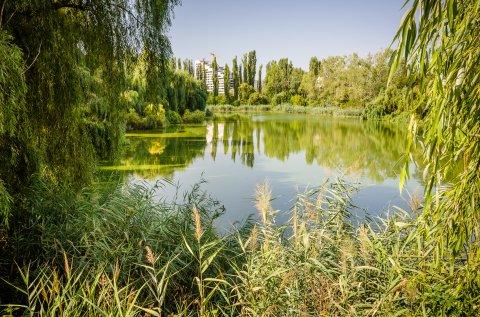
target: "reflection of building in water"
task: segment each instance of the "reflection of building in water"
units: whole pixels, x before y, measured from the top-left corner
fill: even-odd
[[[217,154],[218,144],[223,145],[224,155],[231,151],[231,160],[236,161],[237,156],[240,157],[241,163],[249,167],[253,167],[254,163],[254,157],[255,145],[253,132],[250,128],[245,129],[241,129],[241,124],[237,122],[229,123],[219,123],[215,122],[206,126],[206,143],[211,146],[208,150],[215,161]],[[258,133],[256,137],[260,137]],[[257,144],[259,144],[259,140],[257,140]]]
[[[217,135],[216,133],[215,139],[219,141],[223,141],[224,129],[224,125],[223,123],[219,123],[217,128],[217,123],[213,124],[214,123],[207,125],[206,130],[207,128],[206,138],[207,144],[211,144],[214,138],[214,133],[216,128],[217,132]]]
[[[368,177],[377,181],[382,181],[388,178],[396,178],[397,162],[403,153],[403,147],[405,143],[404,131],[395,126],[375,123],[367,124],[356,120],[344,119],[319,120],[306,117],[288,121],[274,120],[257,121],[251,120],[240,120],[235,117],[230,117],[223,123],[214,122],[207,130],[208,135],[207,140],[211,142],[211,146],[208,150],[214,159],[217,155],[217,144],[223,145],[223,153],[234,161],[239,162],[252,168],[255,161],[255,150],[262,157],[275,158],[282,161],[289,160],[289,155],[296,153],[304,155],[306,165],[315,164],[322,165],[324,169],[341,170],[351,176]]]

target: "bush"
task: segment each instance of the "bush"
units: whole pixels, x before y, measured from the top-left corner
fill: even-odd
[[[220,96],[219,94],[216,98],[216,104],[225,104],[227,103],[226,96],[221,94]]]
[[[184,123],[202,123],[205,119],[205,113],[204,111],[196,110],[193,112],[191,112],[187,109],[182,117]]]
[[[275,106],[285,103],[291,102],[290,101],[290,96],[288,93],[284,92],[280,92],[280,93],[274,95],[271,100],[271,104]]]
[[[172,124],[179,124],[183,123],[182,117],[176,112],[171,110],[167,110],[166,114],[166,118],[169,123]]]
[[[307,101],[303,96],[299,95],[295,95],[290,98],[290,102],[294,105],[299,106],[305,106],[307,105]]]
[[[250,96],[248,100],[248,103],[251,105],[264,105],[268,104],[268,101],[266,97],[258,92],[253,92]]]
[[[135,130],[152,129],[159,128],[165,126],[167,119],[166,121],[165,111],[162,104],[156,105],[152,104],[148,104],[145,108],[143,117],[133,108],[129,108],[128,112],[126,116],[126,124],[127,130]]]
[[[157,128],[162,127],[165,125],[166,121],[165,110],[162,104],[155,105],[153,104],[148,104],[145,109],[145,113],[146,125],[149,128]]]
[[[361,115],[362,119],[372,119],[377,120],[383,118],[387,113],[386,108],[383,104],[379,104],[375,103],[371,102],[373,103],[368,103],[363,110]]]

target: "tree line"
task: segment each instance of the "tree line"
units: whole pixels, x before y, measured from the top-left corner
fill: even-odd
[[[224,67],[225,96],[218,95],[218,91],[214,91],[207,100],[207,104],[258,105],[270,104],[274,106],[287,103],[298,106],[322,107],[333,106],[347,108],[365,108],[367,116],[382,116],[393,113],[401,113],[411,110],[408,95],[417,84],[408,74],[405,63],[401,63],[388,85],[389,73],[392,51],[387,49],[363,58],[356,53],[346,56],[333,56],[322,59],[315,57],[310,59],[308,72],[293,65],[292,61],[287,58],[270,61],[265,68],[265,78],[262,77],[263,65],[256,67],[256,51],[251,51],[243,55],[240,64],[235,56],[230,67],[227,62]]]

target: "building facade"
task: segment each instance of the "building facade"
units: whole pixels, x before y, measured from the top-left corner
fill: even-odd
[[[208,92],[213,92],[214,85],[213,82],[213,71],[212,62],[203,60],[201,61],[195,61],[195,77],[196,79],[205,81]],[[218,94],[225,94],[224,87],[224,68],[219,66],[217,67],[218,81]],[[232,80],[230,80],[230,89],[232,86]]]

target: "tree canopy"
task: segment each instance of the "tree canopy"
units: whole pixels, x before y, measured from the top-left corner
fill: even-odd
[[[164,63],[171,54],[170,45],[165,33],[171,22],[172,10],[179,0],[140,0],[136,1],[120,0],[25,0],[11,1],[0,1],[0,87],[0,154],[2,158],[0,178],[4,192],[16,193],[28,183],[33,175],[39,175],[57,182],[74,180],[78,183],[87,178],[95,157],[106,157],[113,154],[122,138],[124,126],[122,114],[125,110],[121,94],[125,87],[126,72],[141,53],[144,61],[145,93],[153,99],[158,95],[157,90],[163,79],[162,72]]]

